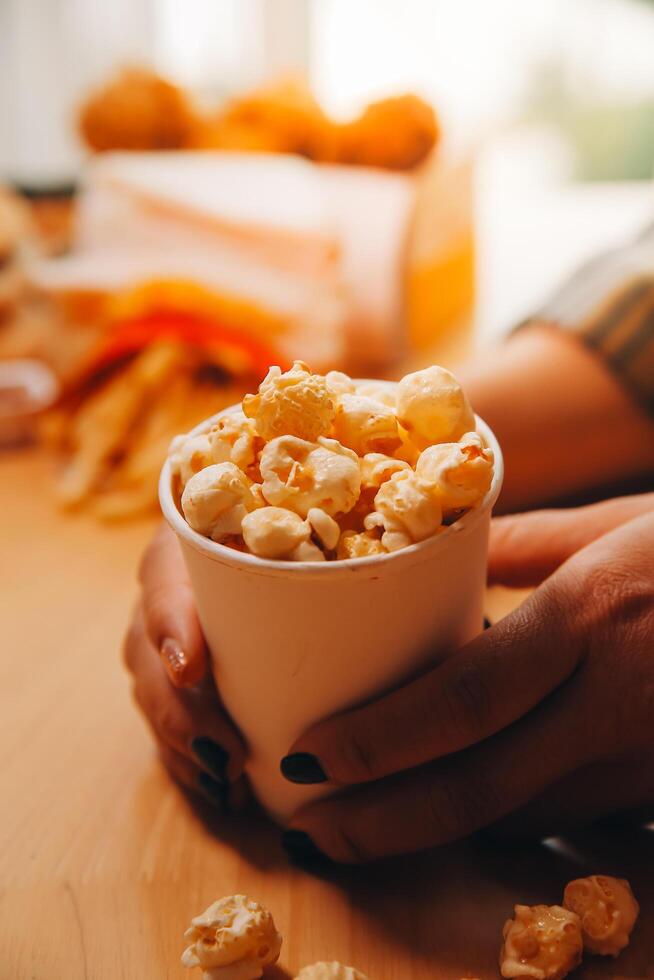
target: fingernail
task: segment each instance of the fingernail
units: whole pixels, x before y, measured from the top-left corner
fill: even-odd
[[[284,849],[289,857],[293,860],[299,863],[307,863],[312,861],[327,860],[326,856],[320,850],[315,844],[309,835],[302,831],[298,830],[287,830],[282,835],[281,841]]]
[[[218,808],[223,815],[228,815],[230,811],[229,802],[229,786],[219,783],[206,773],[201,772],[198,777],[198,787],[203,794],[212,804]]]
[[[229,755],[223,747],[208,737],[197,737],[191,741],[191,749],[198,760],[209,772],[213,778],[222,784],[227,784],[227,779],[226,771],[229,760]]]
[[[184,673],[188,666],[188,659],[179,642],[171,637],[163,639],[160,648],[160,655],[167,671],[173,683],[178,684],[182,679]]]
[[[280,765],[281,771],[284,777],[293,783],[306,784],[321,783],[327,781],[327,777],[318,759],[314,755],[307,753],[293,753],[283,758]]]

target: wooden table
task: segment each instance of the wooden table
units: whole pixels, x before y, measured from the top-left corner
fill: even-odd
[[[357,966],[375,980],[456,980],[460,977],[498,978],[496,962],[501,927],[514,902],[556,902],[568,878],[601,870],[629,877],[644,908],[636,940],[617,963],[591,960],[574,976],[592,978],[654,976],[654,833],[590,833],[561,844],[502,851],[476,841],[365,869],[328,868],[315,875],[289,866],[280,847],[277,830],[261,818],[234,818],[229,824],[194,806],[175,788],[156,762],[146,731],[130,700],[129,683],[119,659],[121,637],[133,596],[135,561],[152,528],[146,523],[107,528],[83,516],[64,517],[53,507],[47,461],[36,452],[6,455],[0,460],[2,647],[0,874],[0,979],[5,980],[161,980],[191,976],[179,965],[183,931],[191,917],[224,893],[245,892],[269,905],[285,938],[276,980],[294,975],[298,968],[317,959],[339,959]]]

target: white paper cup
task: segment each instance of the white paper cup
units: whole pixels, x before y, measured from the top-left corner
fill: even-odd
[[[482,630],[490,516],[501,487],[503,472],[502,453],[492,431],[478,418],[477,429],[495,455],[493,484],[482,503],[440,534],[392,554],[324,563],[271,561],[227,548],[195,532],[186,522],[173,499],[169,461],[163,466],[159,489],[162,512],[179,539],[194,591],[200,620],[211,654],[216,681],[226,708],[248,743],[247,774],[258,800],[275,819],[282,823],[301,805],[333,790],[327,785],[303,786],[290,783],[280,774],[280,762],[298,736],[317,721],[385,692],[443,658]],[[224,411],[194,428],[192,435],[208,430]]]

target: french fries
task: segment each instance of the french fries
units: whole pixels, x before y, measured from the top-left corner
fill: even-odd
[[[57,486],[57,496],[62,506],[71,509],[87,506],[103,520],[120,520],[153,510],[157,500],[157,477],[172,437],[241,398],[245,387],[208,370],[204,354],[177,343],[162,341],[151,344],[128,363],[114,370],[107,379],[99,379],[84,395],[75,389],[69,391],[56,411],[46,419],[42,431],[45,440],[65,458]]]

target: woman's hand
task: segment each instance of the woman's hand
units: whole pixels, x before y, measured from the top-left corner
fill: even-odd
[[[302,783],[329,780],[345,791],[299,810],[292,819],[288,844],[307,854],[311,844],[338,861],[359,862],[448,842],[499,821],[515,829],[541,833],[617,811],[654,807],[654,493],[571,511],[546,512],[501,519],[494,524],[490,568],[495,581],[524,585],[550,575],[521,607],[422,677],[371,704],[320,723],[299,738],[282,764],[286,776]]]
[[[124,659],[133,679],[134,696],[152,730],[161,759],[173,777],[186,788],[201,793],[224,810],[244,795],[243,766],[245,752],[241,738],[226,714],[207,666],[205,643],[197,616],[190,584],[177,541],[169,528],[162,526],[144,554],[140,569],[141,595],[124,642]]]

